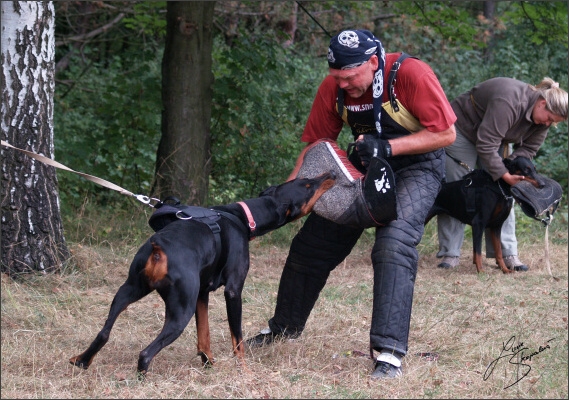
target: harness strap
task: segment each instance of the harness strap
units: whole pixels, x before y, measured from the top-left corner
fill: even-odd
[[[342,118],[343,120],[344,106],[344,90],[340,88],[338,88],[337,101],[337,110],[339,114],[340,118]]]
[[[219,225],[216,221],[220,218],[226,218],[230,220],[241,229],[245,229],[240,219],[236,216],[230,213],[224,211],[208,209],[203,210],[207,210],[199,216],[189,216],[189,218],[180,217],[179,214],[189,215],[184,210],[181,210],[176,213],[176,217],[180,219],[193,219],[199,222],[206,224],[214,235],[216,253],[214,261],[212,265],[217,265],[222,252],[221,240],[220,235],[221,229]],[[253,221],[253,226],[251,229],[251,222],[249,223],[251,230],[251,233],[247,232],[248,236],[252,241],[252,233],[256,226],[255,222]],[[253,218],[249,210],[248,218],[250,222]],[[201,207],[186,206],[188,208],[200,209]],[[248,211],[248,207],[246,206]]]
[[[392,108],[395,112],[399,112],[399,108],[396,101],[396,97],[394,89],[395,86],[397,73],[400,67],[404,60],[410,57],[415,58],[404,52],[403,51],[398,58],[393,64],[388,77],[388,84],[389,92],[388,90],[389,100]]]
[[[200,207],[190,206],[186,206],[177,211],[175,215],[178,219],[187,220],[194,220],[206,224],[214,235],[215,247],[215,256],[212,264],[214,267],[218,263],[221,253],[222,248],[220,235],[221,229],[218,223],[216,222],[221,216],[219,212],[207,209],[203,209]]]

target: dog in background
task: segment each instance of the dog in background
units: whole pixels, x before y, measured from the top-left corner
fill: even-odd
[[[502,226],[509,214],[514,202],[509,185],[501,179],[494,181],[488,173],[480,168],[468,173],[463,179],[457,181],[444,183],[425,221],[425,225],[437,214],[446,214],[472,227],[473,247],[473,262],[476,266],[478,273],[483,272],[481,251],[482,247],[482,239],[485,229],[489,228],[497,263],[503,273],[513,272],[507,268],[503,260],[501,244],[501,232]],[[503,159],[504,163],[510,174],[523,175],[526,181],[530,182],[536,187],[541,187],[543,184],[539,175],[530,159],[526,157],[517,157],[513,160]]]
[[[71,364],[87,369],[95,356],[107,342],[112,328],[119,314],[131,304],[156,290],[165,303],[165,321],[162,330],[153,342],[140,352],[138,362],[139,377],[145,376],[151,361],[156,354],[179,337],[194,314],[197,328],[197,351],[205,366],[213,364],[214,360],[211,350],[208,314],[209,293],[224,285],[224,294],[234,354],[244,364],[244,346],[242,334],[242,291],[250,264],[249,241],[252,237],[264,234],[308,214],[319,197],[334,185],[336,178],[334,172],[326,172],[313,179],[295,179],[267,189],[259,197],[209,209],[194,207],[208,212],[215,211],[221,215],[216,222],[220,229],[216,232],[207,224],[191,218],[174,220],[153,234],[137,252],[131,264],[126,282],[120,287],[113,300],[105,324],[87,350],[69,360]]]

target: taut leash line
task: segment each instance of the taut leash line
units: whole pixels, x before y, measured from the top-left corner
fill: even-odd
[[[160,203],[160,199],[150,198],[147,196],[133,193],[115,184],[103,179],[71,169],[60,163],[47,157],[25,150],[15,147],[2,140],[1,142],[2,146],[15,149],[43,163],[54,167],[72,172],[79,175],[88,180],[113,190],[117,191],[122,194],[136,198],[139,201],[152,207],[156,204]]]

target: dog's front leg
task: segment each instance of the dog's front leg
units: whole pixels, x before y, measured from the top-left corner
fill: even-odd
[[[224,294],[226,303],[226,307],[229,325],[232,341],[234,354],[238,359],[238,360],[243,368],[247,369],[244,358],[245,353],[242,330],[242,303],[241,290],[231,290],[226,287]]]
[[[202,362],[205,367],[210,366],[214,364],[214,359],[211,352],[211,344],[208,314],[209,292],[204,291],[199,293],[197,302],[195,315],[198,341],[197,342],[197,353],[201,356]]]

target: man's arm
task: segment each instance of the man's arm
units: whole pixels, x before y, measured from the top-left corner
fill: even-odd
[[[455,140],[456,136],[456,132],[453,124],[446,130],[439,132],[430,132],[426,128],[412,134],[389,140],[392,152],[392,156],[423,154],[444,147],[451,145]]]
[[[456,132],[453,124],[446,130],[438,132],[432,132],[426,129],[423,129],[412,134],[393,139],[387,141],[391,148],[391,152],[390,157],[404,155],[408,155],[423,154],[444,147],[448,146],[454,142],[456,137]],[[364,135],[360,135],[357,140],[359,142],[364,139]],[[384,143],[384,140],[379,139],[378,141]],[[384,153],[379,155],[385,157]]]

